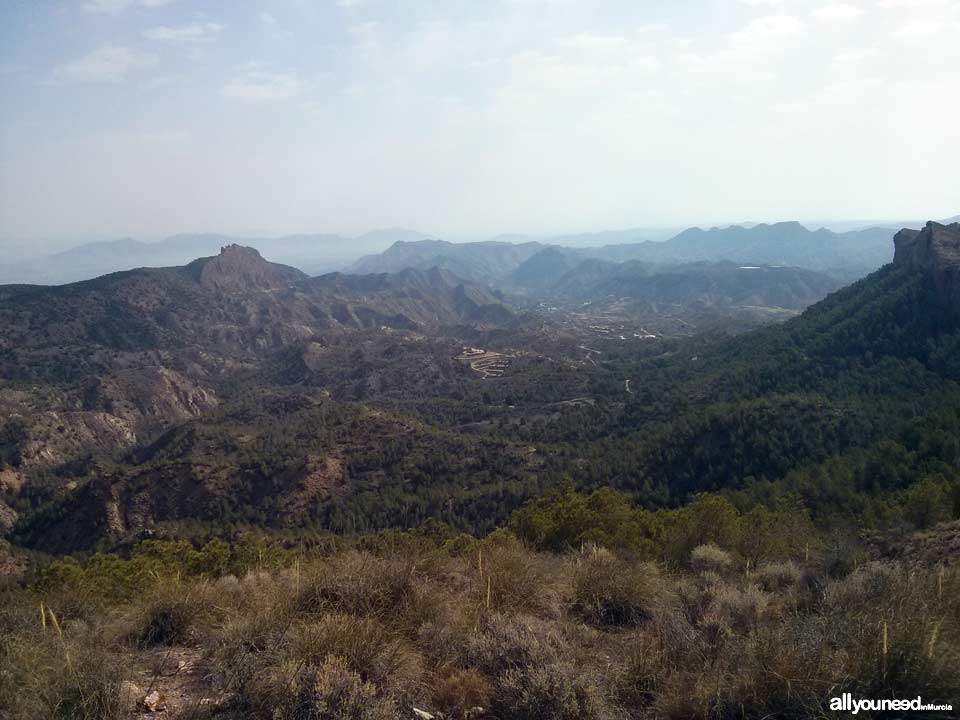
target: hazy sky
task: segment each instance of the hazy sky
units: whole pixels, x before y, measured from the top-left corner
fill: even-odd
[[[201,1],[181,0],[0,0],[0,237],[7,239],[153,237],[184,231],[279,234],[302,231],[357,232],[380,226],[402,225],[444,235],[563,231],[747,220],[940,217],[960,213],[960,0],[323,0]]]

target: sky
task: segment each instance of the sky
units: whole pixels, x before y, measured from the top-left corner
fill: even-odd
[[[253,0],[0,0],[0,242],[34,248],[129,236],[148,240],[183,231],[268,235],[304,232],[359,233],[376,227],[403,226],[450,237],[816,218],[855,219],[940,218],[960,211],[960,0]]]

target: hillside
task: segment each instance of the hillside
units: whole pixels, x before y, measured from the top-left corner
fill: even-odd
[[[937,277],[953,278],[956,226],[928,225],[923,232],[898,236],[898,261],[826,299],[785,324],[732,339],[699,339],[647,344],[635,356],[621,340],[594,341],[600,364],[572,343],[546,339],[536,327],[490,324],[510,317],[487,291],[461,283],[443,270],[368,276],[274,277],[277,286],[207,309],[223,323],[239,301],[245,319],[205,337],[182,316],[158,326],[161,356],[144,355],[148,346],[74,367],[75,380],[46,392],[5,390],[5,403],[24,419],[6,428],[8,464],[33,487],[30,503],[10,498],[20,516],[15,538],[62,549],[98,538],[194,519],[218,528],[242,522],[287,527],[306,523],[348,532],[418,523],[437,514],[465,529],[489,529],[519,503],[570,476],[580,487],[614,486],[647,504],[675,504],[702,490],[797,491],[816,516],[846,514],[846,505],[831,506],[808,480],[825,471],[838,498],[873,487],[885,498],[906,488],[925,467],[940,467],[948,487],[957,463],[945,448],[917,445],[918,427],[938,437],[957,428],[958,321],[950,283],[938,290]],[[506,374],[491,383],[456,357],[468,340],[438,333],[438,320],[479,322],[487,328],[468,342],[508,341]],[[197,267],[146,274],[157,288],[173,282],[181,299],[188,289],[204,299],[203,272]],[[136,278],[139,301],[148,301],[142,273],[102,280],[95,296],[115,299],[129,278]],[[64,323],[77,344],[104,342],[101,315],[97,321]],[[33,333],[34,350],[9,347],[4,357],[26,368],[23,352],[51,353],[39,339],[64,330],[50,318],[46,333]],[[898,476],[879,482],[870,469],[895,446]],[[38,290],[17,290],[7,303],[36,305]],[[200,347],[178,349],[171,328]],[[40,479],[42,468],[55,468],[61,480]],[[233,294],[211,270],[218,293]],[[244,282],[267,283],[259,270]],[[84,437],[102,438],[97,451]],[[788,294],[789,284],[772,283]]]
[[[219,255],[198,260],[182,267],[125,271],[70,285],[52,287],[0,286],[0,327],[5,328],[0,344],[0,356],[5,378],[40,376],[43,372],[68,373],[71,366],[98,360],[92,349],[133,352],[202,348],[208,351],[257,353],[270,348],[278,348],[320,332],[384,326],[404,329],[489,319],[500,322],[509,319],[509,312],[485,289],[468,286],[450,273],[409,271],[393,276],[351,278],[337,274],[309,278],[299,270],[265,261],[256,250],[232,245],[222,248]],[[39,360],[47,354],[63,358],[65,348],[81,348],[83,356],[59,368]]]
[[[654,265],[633,261],[616,264],[600,264],[595,261],[585,261],[547,285],[541,292],[556,298],[579,301],[628,298],[634,301],[652,303],[698,304],[712,306],[736,306],[749,305],[800,310],[821,299],[840,286],[840,282],[827,275],[797,268],[761,266],[739,266],[733,263],[690,263],[679,265]]]
[[[54,492],[72,476],[86,477],[98,462],[114,462],[123,451],[152,439],[171,426],[205,416],[242,396],[236,384],[242,380],[258,388],[291,351],[308,364],[335,338],[368,331],[381,338],[439,331],[443,325],[489,326],[513,322],[515,316],[492,294],[439,270],[372,276],[328,275],[310,279],[294,268],[267,262],[254,249],[230,245],[215,256],[197,260],[184,267],[131,270],[67,286],[0,286],[0,405],[3,421],[0,425],[0,465],[11,470],[11,485],[18,493],[26,477],[44,485],[51,481],[42,475],[55,468],[61,477],[48,488]]]

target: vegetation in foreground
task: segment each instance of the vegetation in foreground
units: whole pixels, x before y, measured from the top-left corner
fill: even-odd
[[[652,518],[610,490],[585,497],[566,489],[516,512],[507,528],[477,540],[439,523],[347,541],[336,537],[295,549],[253,535],[196,547],[188,543],[144,541],[126,552],[52,562],[25,588],[8,588],[0,605],[0,718],[127,718],[146,713],[145,700],[179,718],[412,718],[414,708],[445,718],[540,719],[830,717],[829,700],[846,692],[865,698],[916,697],[960,705],[960,571],[939,563],[871,559],[863,545],[841,543],[799,523],[768,523],[768,537],[757,546],[757,518],[741,514],[721,497],[705,496],[681,510]]]

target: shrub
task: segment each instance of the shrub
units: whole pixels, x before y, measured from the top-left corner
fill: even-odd
[[[638,625],[664,610],[667,605],[675,605],[675,596],[668,586],[668,582],[660,573],[656,566],[650,563],[623,563],[603,553],[596,553],[585,560],[578,566],[574,578],[574,608],[587,622],[598,625],[612,625],[621,626]]]
[[[297,603],[298,609],[314,613],[339,612],[361,615],[393,615],[416,596],[413,562],[407,559],[382,559],[366,553],[350,551],[338,556],[328,563],[319,564],[303,577]]]
[[[772,562],[761,565],[756,572],[755,580],[762,589],[769,592],[781,591],[798,586],[801,580],[801,572],[793,562]]]
[[[565,646],[563,639],[551,632],[551,626],[543,621],[530,616],[513,616],[493,615],[479,632],[469,639],[466,654],[467,662],[489,676],[496,677],[511,669],[530,667],[554,661]]]
[[[757,587],[752,585],[742,589],[729,585],[723,585],[716,589],[705,616],[714,621],[718,621],[725,627],[740,633],[747,633],[757,625],[769,605],[770,597]]]
[[[0,633],[0,718],[7,720],[33,720],[37,718],[50,718],[54,720],[120,720],[128,716],[121,690],[125,676],[120,660],[102,640],[103,633],[82,624],[64,623],[55,614],[46,609],[46,628],[40,624],[38,614],[32,614],[14,626],[6,625]]]
[[[464,718],[474,707],[488,708],[493,694],[493,687],[490,681],[474,669],[459,669],[440,680],[434,692],[434,699],[435,707],[445,715],[452,718]]]
[[[364,681],[358,673],[350,669],[347,661],[337,657],[330,657],[318,668],[308,668],[300,672],[293,700],[292,713],[280,715],[296,720],[394,720],[399,714],[393,700],[380,694],[374,684]],[[276,707],[272,716],[277,717]]]
[[[691,567],[698,572],[711,572],[722,574],[731,568],[733,563],[732,555],[713,544],[705,544],[695,547],[691,553],[690,560]]]
[[[897,565],[889,563],[871,562],[859,567],[844,579],[831,583],[828,587],[826,593],[827,602],[834,607],[857,608],[867,602],[876,601],[905,590],[907,582]]]
[[[617,717],[617,712],[606,696],[601,684],[595,677],[579,672],[573,665],[563,663],[550,664],[507,670],[498,680],[492,708],[493,714],[502,720],[602,720]]]
[[[291,639],[284,652],[288,659],[319,667],[330,657],[340,657],[351,670],[357,673],[366,681],[412,695],[419,690],[423,671],[420,657],[404,641],[391,635],[383,625],[374,619],[341,614],[330,614],[313,623],[299,625],[293,629]]]
[[[491,612],[519,612],[547,618],[559,618],[563,611],[563,596],[566,591],[565,561],[560,558],[534,554],[517,545],[487,547],[483,553],[483,574],[476,573],[474,597],[477,603]]]
[[[173,645],[186,642],[190,637],[198,617],[207,610],[208,605],[204,597],[203,586],[196,588],[186,588],[177,586],[164,589],[143,608],[134,639],[139,647],[148,647],[156,645]]]

